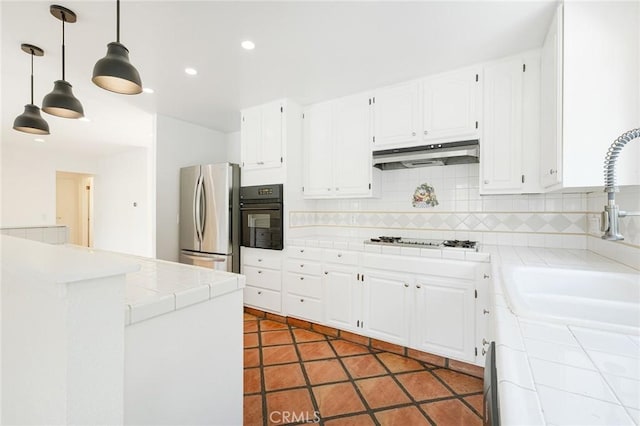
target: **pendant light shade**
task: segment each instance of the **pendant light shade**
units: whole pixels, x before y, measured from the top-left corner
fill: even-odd
[[[62,21],[62,79],[54,82],[54,90],[43,98],[42,110],[47,113],[58,117],[78,119],[84,116],[84,111],[81,103],[74,95],[72,91],[72,86],[65,79],[65,46],[64,27],[65,23],[72,23],[76,22],[76,16],[74,12],[61,6],[56,5],[52,5],[49,10],[53,16]]]
[[[23,113],[14,119],[13,129],[23,132],[32,134],[45,135],[50,134],[48,123],[41,117],[40,110],[36,105],[31,104],[27,104]]]
[[[43,56],[44,52],[42,49],[36,46],[28,44],[22,44],[20,48],[31,56],[31,76],[30,80],[31,100],[30,104],[25,105],[25,111],[14,120],[13,129],[23,132],[32,134],[45,135],[49,135],[49,127],[47,122],[41,116],[39,107],[33,104],[33,56]]]
[[[116,42],[108,43],[106,56],[98,61],[94,67],[92,81],[98,86],[106,90],[122,94],[138,94],[142,92],[142,84],[140,76],[137,70],[129,61],[129,51],[124,45],[120,43],[120,1],[116,0],[117,13]]]
[[[142,84],[140,76],[137,70],[129,61],[129,51],[125,46],[118,42],[112,42],[108,44],[108,48],[106,56],[98,61],[94,67],[92,81],[97,85],[103,89],[122,94],[138,94],[142,92]]]

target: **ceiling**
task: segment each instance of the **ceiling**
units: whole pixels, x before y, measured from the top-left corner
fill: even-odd
[[[287,96],[303,105],[504,56],[541,46],[556,5],[555,1],[312,2],[121,1],[121,42],[129,48],[131,61],[138,68],[145,86],[153,88],[156,93],[131,96],[114,94],[98,88],[90,82],[93,64],[106,53],[106,44],[115,40],[115,1],[85,1],[58,2],[76,12],[79,21],[66,26],[66,77],[84,106],[89,122],[62,119],[43,114],[50,124],[51,132],[45,143],[88,153],[110,152],[130,145],[149,146],[153,138],[155,113],[163,114],[224,132],[239,131],[239,109]],[[35,102],[38,106],[61,74],[61,23],[48,13],[51,2],[21,0],[1,2],[2,42],[2,142],[33,143],[33,137],[11,130],[12,122],[29,100],[29,57],[20,50],[20,43],[29,42],[45,49],[45,57],[35,59]],[[240,47],[240,42],[247,39],[255,41],[256,49],[248,52]],[[193,67],[199,71],[198,76],[187,76],[184,67]]]

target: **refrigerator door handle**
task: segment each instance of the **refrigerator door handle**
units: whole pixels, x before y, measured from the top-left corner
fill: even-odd
[[[202,242],[201,217],[201,197],[203,181],[203,177],[201,174],[196,181],[194,199],[194,221],[196,233],[199,242]]]
[[[200,204],[201,210],[200,228],[201,242],[204,238],[204,235],[206,226],[207,206],[207,196],[205,184],[204,180],[204,176],[202,176],[201,187],[201,191],[200,198],[201,206]]]

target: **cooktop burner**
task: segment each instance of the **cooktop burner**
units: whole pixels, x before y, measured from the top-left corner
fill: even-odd
[[[476,247],[477,243],[476,241],[462,240],[445,240],[443,243],[444,246],[449,247],[467,248],[471,248],[472,249]]]
[[[477,250],[477,242],[466,240],[462,241],[458,240],[449,240],[417,239],[389,236],[381,236],[376,238],[371,238],[370,241],[365,242],[369,244],[377,244],[420,247],[431,248],[452,248],[473,250]]]

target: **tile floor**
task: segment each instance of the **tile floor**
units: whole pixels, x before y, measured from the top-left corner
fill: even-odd
[[[320,423],[328,426],[345,425],[403,425],[473,426],[482,424],[482,381],[478,378],[404,357],[266,319],[262,319],[245,313],[244,333],[244,425],[268,425],[306,423]]]

